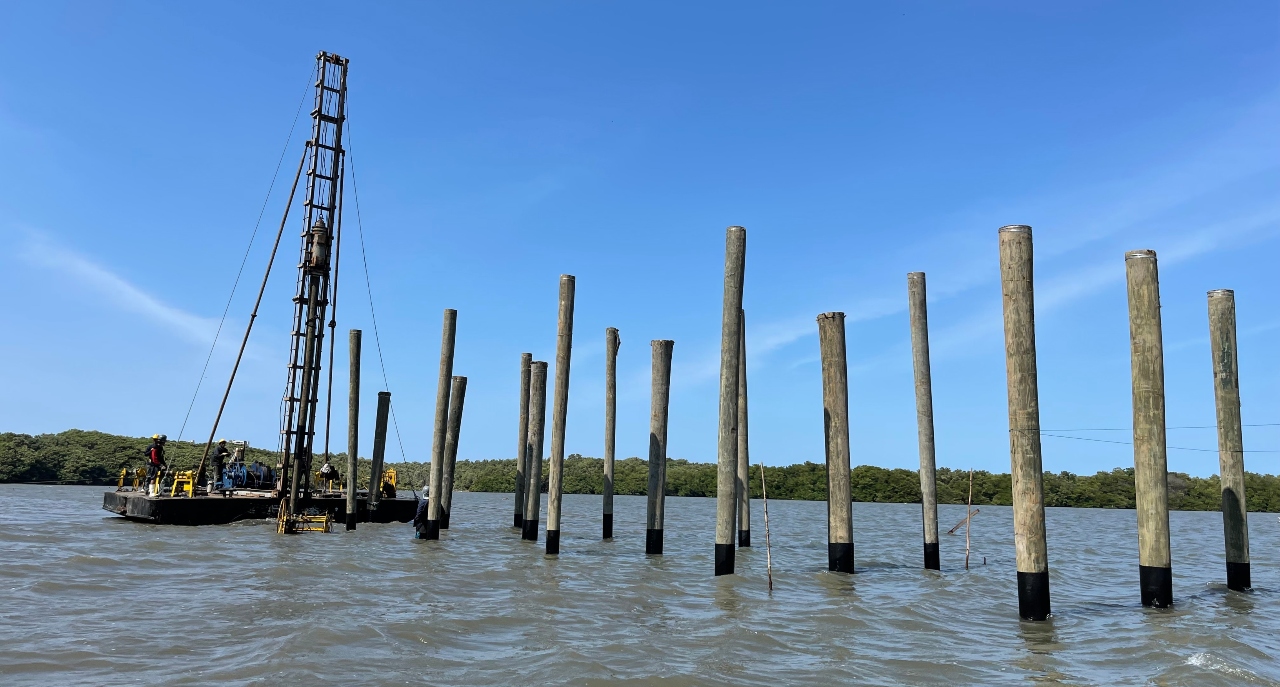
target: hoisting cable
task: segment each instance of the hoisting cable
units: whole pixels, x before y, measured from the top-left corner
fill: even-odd
[[[291,189],[257,297],[252,311],[229,379],[212,428],[198,467],[194,474],[198,475],[202,473],[223,413],[261,303],[270,274],[295,195],[298,183],[312,142],[308,140],[303,150]]]
[[[351,160],[352,164],[353,195],[355,202],[357,214],[357,226],[361,250],[362,262],[371,317],[375,338],[375,342],[385,389],[390,392],[380,340],[373,301],[362,226],[362,220],[358,194],[358,184],[353,152],[354,144],[349,114],[346,121],[348,146],[347,155]],[[402,457],[402,464],[407,463],[402,439],[398,425],[393,403],[390,407],[390,414]],[[416,502],[418,498],[411,479],[410,486]],[[371,491],[378,486],[370,484]]]
[[[280,155],[265,198],[256,221],[226,304],[197,384],[176,440],[181,440],[196,400],[209,366],[235,294],[253,245],[284,159],[292,139],[301,110],[311,89],[311,70],[309,70],[307,84],[305,88],[284,146]]]
[[[333,277],[329,296],[331,308],[329,322],[330,336],[324,446],[325,461],[330,460],[330,431],[333,389],[334,353],[337,345],[336,334],[336,317],[338,301],[338,282],[340,262],[341,236],[341,223],[343,199],[343,177],[345,169],[345,158],[338,172],[338,188],[336,196],[336,211],[333,217],[335,240]]]

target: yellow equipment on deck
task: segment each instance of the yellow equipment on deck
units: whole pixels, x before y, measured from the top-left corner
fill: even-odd
[[[345,494],[345,480],[340,479],[332,480],[328,480],[324,479],[320,471],[315,471],[314,473],[316,484],[321,485],[324,493],[332,493]]]
[[[144,472],[143,468],[134,468],[131,489],[131,491],[138,491]],[[116,491],[126,491],[125,483],[129,473],[129,468],[122,468],[119,479]]]
[[[188,470],[176,472],[175,474],[170,496],[176,496],[180,488],[189,497],[193,495],[194,483],[194,471]]]

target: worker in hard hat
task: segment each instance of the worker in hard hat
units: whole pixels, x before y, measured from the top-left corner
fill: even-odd
[[[153,442],[144,449],[144,456],[147,461],[147,465],[146,484],[149,488],[153,482],[163,469],[167,467],[164,456],[165,452],[165,445],[167,442],[167,436],[160,434],[156,434],[152,436]]]
[[[227,443],[225,439],[220,439],[213,451],[210,464],[211,468],[211,472],[208,487],[210,492],[221,487],[224,464],[226,457],[230,455],[230,451],[227,447]]]

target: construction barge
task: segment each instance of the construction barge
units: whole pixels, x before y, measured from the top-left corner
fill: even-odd
[[[355,477],[358,451],[358,331],[353,330],[352,381],[345,480],[330,463],[329,426],[333,397],[333,353],[337,303],[345,159],[344,138],[348,59],[323,51],[316,56],[315,93],[311,135],[303,150],[258,295],[199,464],[192,470],[174,470],[164,459],[165,436],[158,434],[149,450],[146,478],[139,469],[127,485],[128,470],[122,471],[116,490],[104,493],[103,509],[134,521],[168,525],[219,525],[247,519],[277,519],[277,532],[330,531],[332,523],[344,521],[349,531],[359,522],[412,522],[420,504],[417,498],[397,498],[395,469],[383,470],[389,392],[379,392],[378,419],[368,489],[358,489]],[[233,458],[222,440],[216,452],[212,447],[255,321],[304,170],[303,218],[289,357],[279,428],[279,446],[274,468],[258,461],[247,463],[247,442],[239,441]],[[326,351],[328,355],[328,376],[321,374]],[[324,432],[321,446],[315,446],[318,430]],[[313,462],[325,463],[317,472]]]
[[[223,496],[150,496],[142,492],[120,491],[104,493],[103,509],[131,520],[156,524],[193,526],[226,524],[247,519],[278,519],[281,501],[268,494],[230,494]],[[415,499],[406,498],[384,499],[377,502],[375,510],[369,511],[367,495],[357,496],[356,519],[361,522],[388,523],[406,523],[412,521],[418,504]],[[301,511],[314,516],[328,516],[331,521],[343,522],[346,511],[346,497],[340,494],[319,494],[299,499],[297,506]]]

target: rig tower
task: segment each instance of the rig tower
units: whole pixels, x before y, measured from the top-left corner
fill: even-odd
[[[348,59],[322,51],[316,58],[315,103],[312,114],[312,136],[308,143],[307,185],[293,320],[291,349],[281,423],[280,458],[277,489],[282,498],[281,509],[287,509],[282,521],[296,516],[299,497],[310,490],[311,461],[316,430],[326,314],[337,289],[333,257],[340,239],[345,153],[342,145],[346,99]]]

